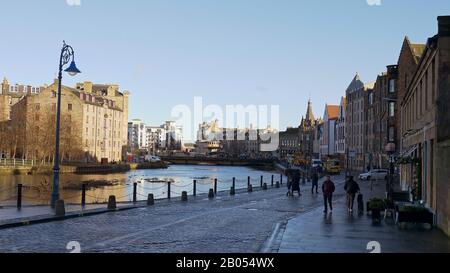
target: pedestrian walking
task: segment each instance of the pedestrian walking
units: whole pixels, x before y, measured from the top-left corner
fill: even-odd
[[[297,192],[300,197],[301,195],[300,182],[301,178],[300,175],[300,171],[296,170],[293,173],[292,179],[291,192],[291,196],[294,196],[294,192]]]
[[[333,209],[332,203],[333,197],[333,195],[335,191],[335,184],[331,181],[331,177],[330,176],[326,176],[326,179],[322,186],[322,190],[324,197],[324,206],[325,208],[324,213],[328,213],[328,206],[329,206],[332,213]]]
[[[360,192],[360,188],[357,182],[355,181],[353,176],[349,176],[348,180],[346,182],[344,189],[346,191],[347,195],[347,207],[349,212],[352,213],[353,211],[354,203],[356,196],[356,194]]]
[[[312,176],[312,194],[314,194],[314,190],[317,195],[318,193],[319,179],[319,175],[317,170],[314,170]]]
[[[287,185],[288,191],[286,195],[287,197],[291,196],[291,192],[292,186],[293,178],[291,170],[288,170],[287,173]]]

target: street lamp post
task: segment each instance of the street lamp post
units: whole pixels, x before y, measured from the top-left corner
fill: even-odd
[[[53,190],[51,198],[51,207],[55,208],[56,203],[59,198],[59,183],[60,167],[59,163],[60,159],[60,130],[61,108],[61,91],[62,73],[64,66],[71,62],[68,68],[63,71],[67,72],[70,76],[74,76],[82,72],[76,67],[75,60],[75,54],[73,48],[64,41],[63,46],[61,52],[59,65],[58,84],[57,103],[56,126],[55,154],[54,161],[54,169],[53,186]]]

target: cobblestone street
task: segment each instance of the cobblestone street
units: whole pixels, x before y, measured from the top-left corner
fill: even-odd
[[[285,185],[280,189],[272,189],[250,193],[241,193],[231,197],[224,191],[214,200],[209,200],[204,196],[190,199],[188,203],[183,203],[177,200],[167,201],[158,201],[155,206],[138,208],[133,210],[107,213],[95,216],[1,230],[0,235],[0,252],[45,252],[58,253],[70,252],[65,248],[69,242],[75,241],[81,244],[81,252],[132,253],[243,253],[266,252],[368,252],[366,248],[367,242],[378,239],[384,243],[388,252],[450,252],[450,241],[439,230],[427,231],[401,231],[394,226],[374,228],[367,224],[367,217],[354,217],[354,221],[347,221],[344,205],[343,178],[334,177],[337,188],[335,199],[336,210],[331,219],[323,217],[322,208],[323,200],[321,195],[311,195],[309,183],[302,188],[303,197],[287,198]],[[375,194],[382,193],[383,181],[375,185],[378,190]],[[367,196],[371,195],[369,187],[365,183],[362,187]],[[418,238],[417,244],[412,238]],[[391,241],[394,236],[397,241]]]
[[[276,223],[284,222],[300,213],[316,208],[322,204],[322,199],[321,195],[312,197],[309,193],[309,187],[303,189],[304,193],[302,197],[287,198],[284,184],[283,188],[239,194],[233,197],[224,192],[212,201],[204,197],[191,198],[188,203],[182,203],[177,200],[157,202],[155,206],[121,212],[109,213],[95,216],[10,229],[0,231],[0,252],[67,252],[66,245],[71,241],[76,241],[80,243],[82,252],[211,252],[259,252],[270,235]]]

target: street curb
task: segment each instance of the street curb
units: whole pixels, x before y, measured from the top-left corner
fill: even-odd
[[[67,220],[76,218],[87,217],[112,212],[125,211],[140,208],[144,206],[128,206],[130,207],[117,208],[116,210],[100,209],[96,209],[90,210],[83,212],[77,212],[69,213],[64,216],[53,216],[48,214],[46,215],[33,217],[31,218],[26,218],[16,219],[9,222],[3,223],[5,224],[0,224],[0,230],[3,230],[18,227],[47,223]]]

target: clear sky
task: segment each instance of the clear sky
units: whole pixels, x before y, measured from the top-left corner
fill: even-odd
[[[322,116],[325,103],[337,104],[355,73],[359,72],[363,81],[371,81],[390,64],[396,63],[403,38],[407,34],[413,42],[423,42],[437,32],[437,15],[450,15],[450,2],[446,0],[381,0],[381,5],[369,5],[367,0],[192,0],[81,0],[80,6],[67,4],[78,0],[13,0],[0,3],[0,77],[6,76],[13,83],[39,84],[51,83],[56,74],[61,43],[64,39],[75,48],[78,67],[84,72],[75,78],[64,78],[64,84],[70,86],[79,81],[90,80],[97,83],[116,83],[132,94],[130,101],[130,119],[139,118],[151,124],[159,124],[170,119],[171,109],[178,104],[193,105],[193,96],[202,96],[205,104],[253,104],[280,105],[280,127],[298,126],[301,116],[305,114],[308,97],[312,98],[315,115]]]

